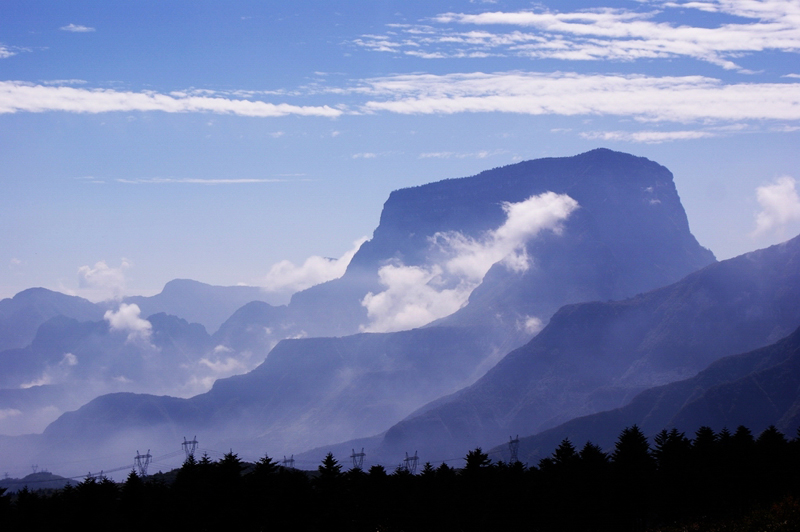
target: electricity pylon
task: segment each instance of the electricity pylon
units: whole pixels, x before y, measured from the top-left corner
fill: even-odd
[[[141,455],[137,449],[137,454],[135,457],[135,465],[139,472],[139,476],[143,478],[147,476],[147,470],[152,458],[152,456],[149,449],[145,455]]]
[[[413,475],[415,474],[419,458],[416,450],[414,456],[409,456],[406,451],[406,457],[404,460],[404,464],[405,470]]]
[[[509,445],[510,459],[510,463],[512,464],[519,461],[518,460],[519,438],[517,434],[517,437],[515,438],[510,437]]]
[[[351,457],[353,464],[353,469],[362,469],[364,457],[365,457],[364,448],[362,448],[360,453],[356,453],[354,449],[350,457]]]
[[[185,452],[186,460],[189,460],[190,455],[193,459],[198,443],[195,436],[192,441],[187,441],[184,436],[184,442],[181,444]]]

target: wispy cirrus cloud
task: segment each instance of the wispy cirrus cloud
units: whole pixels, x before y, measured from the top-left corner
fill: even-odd
[[[704,130],[683,130],[681,131],[613,131],[583,132],[579,135],[586,139],[592,140],[619,141],[652,144],[682,140],[690,140],[704,138],[714,137],[718,135],[716,132]]]
[[[733,60],[745,54],[766,51],[800,52],[800,6],[793,0],[710,0],[706,2],[642,2],[643,10],[603,8],[568,12],[557,12],[543,9],[511,12],[494,11],[474,14],[453,12],[440,14],[426,23],[407,25],[392,25],[385,34],[362,35],[354,44],[372,51],[397,53],[432,59],[468,57],[508,56],[575,61],[607,60],[630,61],[641,59],[687,57],[746,72]],[[711,28],[687,25],[684,17],[669,20],[675,8],[742,17],[750,20],[743,23],[720,22]],[[510,31],[499,29],[508,26],[520,28]],[[465,26],[480,28],[466,31],[459,29]]]
[[[276,104],[258,100],[239,99],[226,97],[119,91],[107,89],[89,89],[61,86],[36,85],[19,81],[0,81],[0,114],[23,112],[44,112],[55,111],[85,113],[124,112],[139,112],[159,111],[169,113],[179,113],[202,112],[254,117],[278,117],[290,115],[325,117],[334,118],[344,113],[340,110],[327,106],[299,106],[282,103]]]
[[[157,177],[155,178],[140,178],[134,179],[120,178],[116,179],[117,182],[129,184],[191,184],[214,185],[249,184],[286,182],[288,179],[274,178],[238,178],[224,179],[202,178],[163,178]]]
[[[16,55],[16,52],[4,45],[0,44],[0,59],[4,59]]]
[[[83,33],[92,32],[96,31],[95,28],[82,25],[77,25],[73,23],[68,24],[59,28],[60,30],[65,31],[77,33]]]
[[[475,152],[454,152],[450,151],[430,152],[421,153],[419,156],[420,159],[429,159],[431,158],[446,159],[454,158],[459,159],[464,159],[471,158],[482,159],[501,154],[507,153],[507,150],[498,149],[494,150],[482,150]]]
[[[640,75],[588,75],[572,73],[517,72],[450,74],[446,75],[410,74],[364,80],[355,90],[367,96],[369,100],[360,106],[362,112],[389,112],[403,114],[450,114],[472,112],[498,112],[537,115],[584,116],[614,116],[632,118],[641,121],[693,122],[703,121],[775,120],[792,121],[800,119],[800,83],[747,83],[727,84],[718,79],[703,76],[659,77]]]

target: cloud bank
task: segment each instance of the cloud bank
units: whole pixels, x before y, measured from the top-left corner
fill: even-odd
[[[278,117],[290,115],[327,117],[332,118],[342,115],[342,111],[328,106],[299,106],[287,104],[275,104],[261,101],[203,96],[182,93],[164,94],[153,92],[141,92],[119,91],[107,89],[88,89],[60,86],[36,85],[19,81],[0,81],[0,114],[22,112],[40,112],[57,111],[83,113],[154,111],[173,113],[203,112],[253,117]]]
[[[470,294],[480,283],[493,264],[500,263],[513,272],[524,272],[531,266],[531,260],[526,251],[526,243],[545,229],[560,233],[563,223],[578,206],[575,200],[566,195],[548,192],[517,203],[504,203],[502,207],[508,217],[502,226],[476,239],[457,232],[437,233],[431,237],[431,255],[436,257],[430,264],[422,266],[407,266],[399,262],[382,266],[379,271],[380,283],[387,288],[379,293],[368,293],[361,303],[367,310],[370,321],[362,330],[372,332],[386,332],[404,330],[421,326],[453,313],[466,304]]]
[[[358,90],[374,98],[362,105],[362,112],[389,112],[403,114],[450,114],[470,112],[496,112],[541,115],[577,116],[586,115],[632,117],[641,121],[689,122],[702,120],[721,121],[754,120],[800,120],[800,83],[751,83],[725,84],[720,80],[703,76],[657,77],[638,75],[588,75],[557,72],[553,74],[515,71],[500,73],[474,73],[441,75],[411,74],[365,80]]]
[[[752,52],[775,51],[795,53],[800,51],[800,8],[795,0],[711,0],[703,2],[642,2],[639,10],[604,8],[566,12],[557,12],[544,9],[510,12],[494,11],[475,14],[450,12],[438,15],[425,23],[415,24],[393,24],[385,34],[364,36],[354,41],[355,45],[372,51],[402,54],[428,59],[455,58],[476,58],[496,56],[575,61],[598,61],[605,60],[628,61],[647,59],[686,57],[715,64],[725,69],[747,72],[733,60]],[[721,14],[717,25],[700,27],[687,24],[688,17],[682,15],[672,20],[667,20],[678,10]],[[731,24],[730,15],[750,20]],[[479,28],[465,31],[458,29],[465,26]],[[512,31],[500,30],[509,26],[519,28]]]
[[[771,184],[759,187],[756,191],[757,200],[762,210],[756,214],[756,227],[752,236],[758,236],[782,229],[790,223],[800,221],[800,198],[796,189],[796,182],[794,178],[784,175]]]
[[[260,284],[265,291],[291,293],[303,290],[312,286],[341,277],[355,254],[367,238],[363,237],[354,242],[352,248],[336,259],[317,256],[308,257],[303,264],[298,266],[286,259],[273,265],[265,278]]]

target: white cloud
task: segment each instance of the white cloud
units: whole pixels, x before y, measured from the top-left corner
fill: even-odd
[[[587,60],[611,60],[630,61],[641,59],[688,57],[744,72],[733,60],[749,53],[776,50],[794,53],[800,51],[800,8],[795,0],[773,0],[762,2],[751,0],[720,0],[705,2],[650,2],[644,7],[650,11],[604,8],[560,13],[543,9],[516,12],[452,13],[440,14],[424,24],[406,25],[391,25],[391,31],[381,35],[364,35],[353,43],[372,51],[400,53],[429,59],[490,56],[495,55],[527,57],[532,59]],[[669,8],[702,11],[751,19],[743,23],[730,23],[730,17],[720,17],[716,25],[692,27],[686,23],[686,18]],[[461,31],[449,25],[480,27],[476,30]],[[510,32],[498,30],[505,26],[521,28]],[[655,21],[667,19],[673,16],[673,21]]]
[[[512,271],[522,272],[528,269],[531,263],[525,244],[545,229],[560,232],[562,224],[578,206],[577,202],[568,196],[548,192],[517,203],[504,203],[502,207],[508,217],[503,225],[477,239],[469,237],[457,232],[437,233],[430,238],[432,264],[420,266],[407,266],[401,263],[387,264],[379,269],[379,278],[386,291],[367,294],[361,304],[367,308],[370,323],[361,328],[366,331],[379,332],[397,331],[421,326],[452,313],[465,305],[470,294],[479,284],[492,265],[500,263]]]
[[[109,324],[112,330],[123,331],[128,331],[128,341],[134,341],[138,339],[149,341],[150,335],[152,331],[152,326],[150,322],[139,317],[141,311],[137,304],[128,304],[122,303],[116,312],[109,310],[105,312],[104,318]]]
[[[11,49],[4,45],[0,44],[0,59],[3,59],[11,57],[17,54],[13,51]]]
[[[362,153],[357,153],[352,156],[353,159],[372,159],[377,158],[378,155],[376,153],[368,152],[364,152]]]
[[[78,25],[71,23],[68,25],[60,27],[60,30],[64,31],[80,33],[90,32],[94,32],[95,28],[82,25]]]
[[[1,81],[0,86],[0,113],[64,111],[65,112],[88,113],[151,111],[158,111],[172,113],[205,112],[254,117],[277,117],[290,115],[332,117],[340,116],[343,112],[328,106],[298,106],[287,104],[276,104],[260,101],[219,97],[201,96],[185,93],[162,94],[155,92],[131,92],[97,89],[93,90],[73,87],[36,85],[17,81]]]
[[[353,243],[353,247],[337,259],[315,256],[307,258],[303,264],[298,266],[287,260],[282,261],[273,265],[265,278],[260,284],[267,292],[296,292],[327,281],[341,277],[355,254],[367,238],[363,237]]]
[[[524,331],[529,334],[534,335],[541,331],[544,327],[542,320],[537,317],[533,316],[525,316],[524,319],[520,320],[517,324],[518,329]]]
[[[404,114],[451,114],[469,112],[497,112],[542,115],[576,116],[587,115],[631,117],[643,121],[670,121],[674,122],[760,120],[800,120],[800,83],[753,83],[725,84],[720,80],[703,76],[655,77],[640,75],[588,75],[557,72],[553,74],[515,71],[500,73],[475,73],[439,75],[411,74],[364,80],[355,90],[372,97],[362,107],[363,112],[390,112]]]
[[[95,300],[100,299],[118,298],[122,296],[126,287],[125,271],[130,267],[130,263],[123,258],[118,268],[109,267],[105,261],[99,261],[92,267],[87,265],[81,266],[78,270],[78,280],[80,289],[85,292],[88,297]]]
[[[794,178],[784,175],[771,184],[758,187],[756,191],[757,200],[761,207],[761,211],[756,214],[756,228],[753,233],[753,237],[781,229],[790,223],[800,221],[800,198],[796,189],[796,182]]]

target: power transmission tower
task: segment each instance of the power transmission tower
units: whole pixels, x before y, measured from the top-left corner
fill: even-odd
[[[416,450],[414,456],[409,456],[406,451],[406,457],[404,460],[404,469],[413,475],[415,474],[419,458]]]
[[[191,456],[193,459],[198,443],[195,436],[192,441],[187,441],[184,436],[184,442],[181,444],[185,452],[187,461]]]
[[[32,465],[33,474],[36,474],[38,471],[39,466],[37,465]]]
[[[143,478],[147,476],[147,470],[152,458],[149,448],[146,455],[141,455],[137,449],[137,454],[135,457],[135,465],[139,472],[139,476]]]
[[[294,465],[295,461],[292,454],[289,459],[287,459],[284,454],[284,458],[282,462],[283,467],[290,469],[294,469]]]
[[[518,462],[519,436],[518,438],[518,434],[516,438],[510,438],[509,444],[510,460],[511,464]]]
[[[362,469],[364,457],[365,457],[364,448],[362,448],[360,453],[356,453],[354,449],[352,455],[351,453],[351,457],[353,464],[353,469]]]

